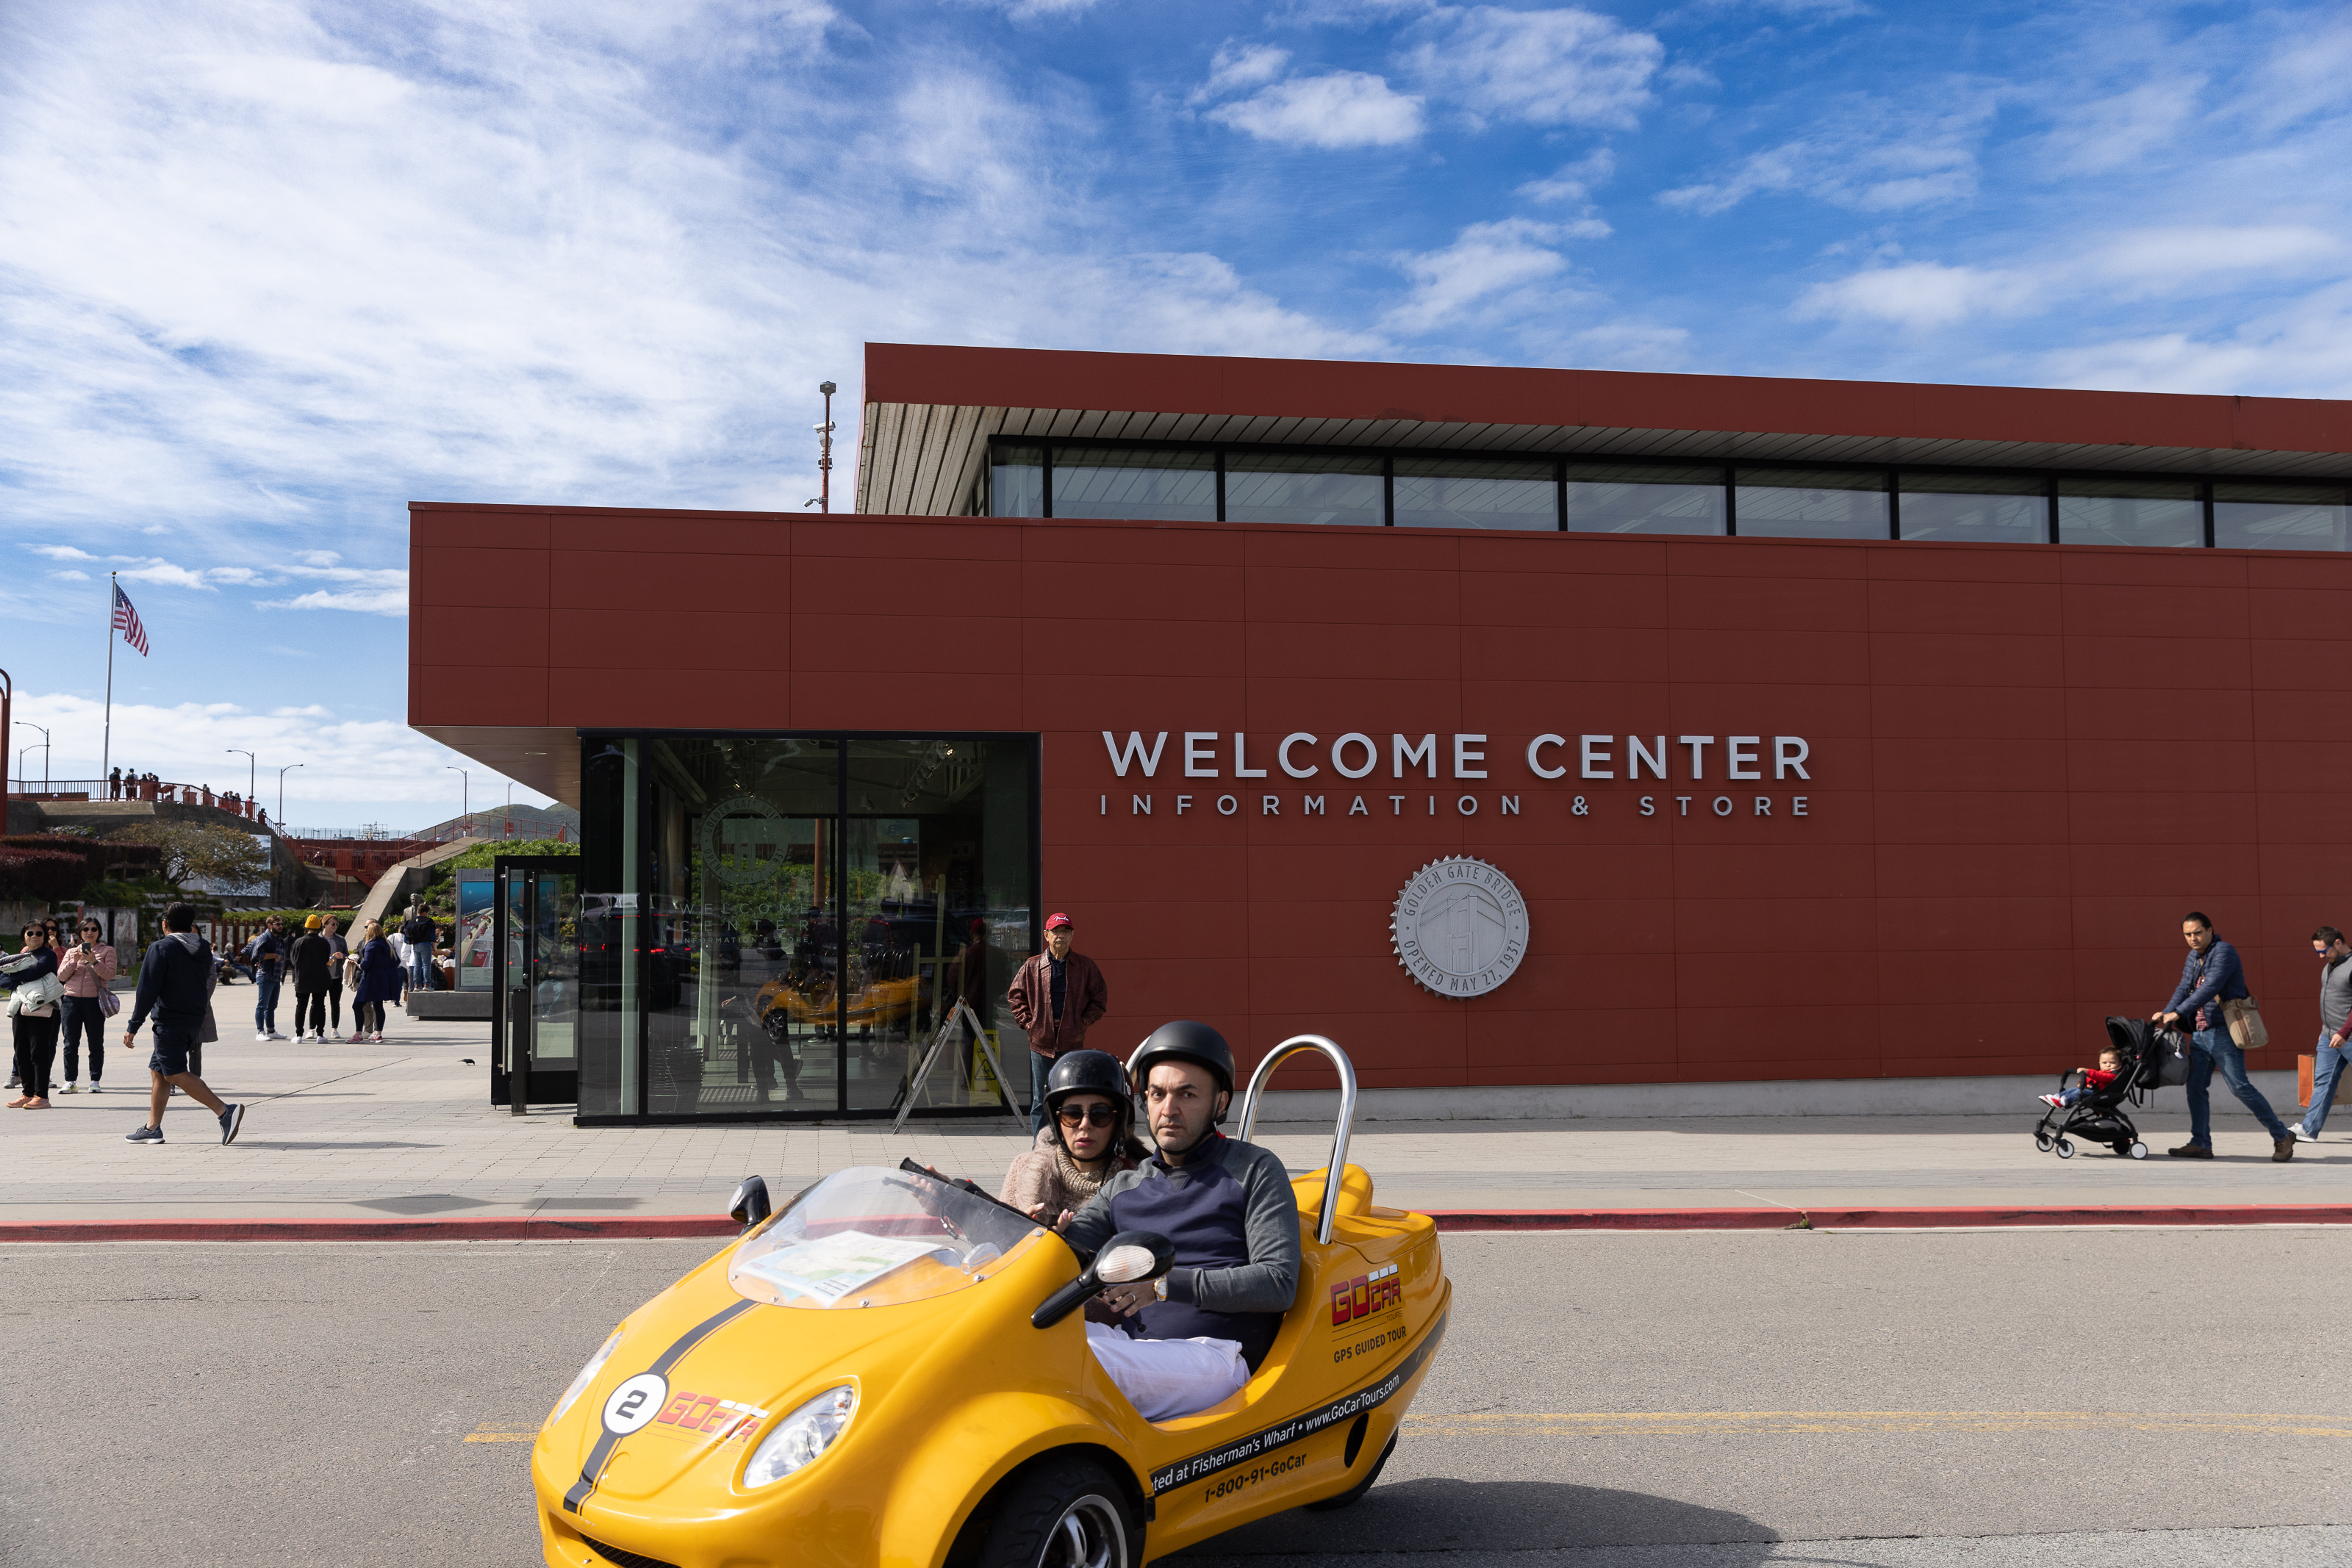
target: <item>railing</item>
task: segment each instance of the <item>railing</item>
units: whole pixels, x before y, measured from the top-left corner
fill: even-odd
[[[215,793],[209,786],[164,780],[124,779],[119,787],[111,787],[107,778],[85,779],[47,779],[36,787],[31,780],[11,779],[10,794],[16,798],[98,800],[121,800],[203,805],[258,821],[268,814],[253,801],[230,793]]]

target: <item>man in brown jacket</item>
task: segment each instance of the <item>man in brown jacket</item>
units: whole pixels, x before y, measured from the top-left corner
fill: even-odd
[[[1042,1130],[1045,1113],[1045,1092],[1054,1060],[1063,1052],[1083,1048],[1087,1030],[1108,1011],[1108,988],[1102,974],[1092,960],[1073,951],[1075,924],[1067,914],[1055,913],[1045,922],[1045,951],[1025,960],[1008,989],[1007,1001],[1015,1020],[1027,1034],[1030,1049],[1033,1134]]]

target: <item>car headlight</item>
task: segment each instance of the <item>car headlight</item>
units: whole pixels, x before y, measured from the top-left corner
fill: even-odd
[[[855,1385],[843,1385],[827,1390],[785,1416],[759,1444],[745,1469],[744,1486],[762,1487],[790,1475],[819,1458],[846,1428],[857,1403]]]
[[[551,1422],[561,1418],[591,1385],[603,1367],[614,1353],[625,1333],[625,1329],[615,1331],[588,1362],[560,1398],[550,1417]]]

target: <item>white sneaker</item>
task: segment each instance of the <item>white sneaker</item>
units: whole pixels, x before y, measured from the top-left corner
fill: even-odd
[[[93,1094],[102,1093],[102,1087],[100,1083],[94,1082],[89,1087],[89,1092]]]
[[[257,1030],[254,1037],[257,1042],[268,1042],[272,1037],[268,1032]]]
[[[272,1041],[286,1041],[289,1038],[281,1033],[272,1030],[263,1038]]]
[[[2292,1129],[2294,1137],[2299,1142],[2315,1143],[2319,1141],[2318,1135],[2307,1130],[2302,1123],[2295,1123]],[[68,1092],[72,1092],[69,1084]]]
[[[77,1083],[69,1081],[63,1088],[62,1092],[66,1094],[75,1094],[80,1092]]]

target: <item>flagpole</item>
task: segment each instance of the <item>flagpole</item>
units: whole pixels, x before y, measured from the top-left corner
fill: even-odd
[[[114,637],[115,597],[119,592],[115,572],[110,571],[107,642],[108,648],[106,683],[105,713],[100,775],[101,779],[107,775],[110,754],[110,716],[112,651]]]

